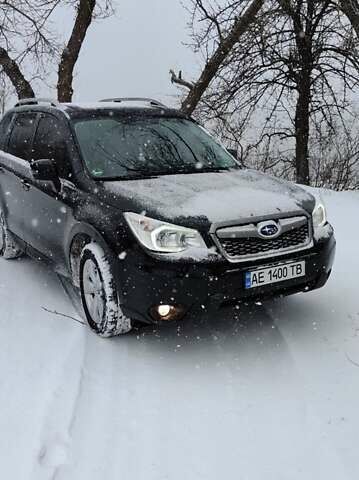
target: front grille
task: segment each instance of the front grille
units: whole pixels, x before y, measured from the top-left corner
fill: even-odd
[[[218,238],[219,241],[223,249],[227,256],[232,258],[251,257],[259,257],[268,255],[271,253],[276,254],[290,250],[303,247],[310,243],[310,230],[308,220],[305,224],[287,231],[283,233],[278,237],[274,239],[265,239],[256,237],[224,238]]]

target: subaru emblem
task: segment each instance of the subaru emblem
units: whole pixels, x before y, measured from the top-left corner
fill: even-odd
[[[257,227],[259,235],[263,238],[270,239],[279,236],[280,232],[280,227],[277,223],[273,221],[268,221],[270,222],[264,222],[260,223]]]

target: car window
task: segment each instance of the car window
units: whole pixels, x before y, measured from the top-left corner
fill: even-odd
[[[22,114],[16,114],[15,120],[10,136],[7,151],[13,155],[25,160],[29,161],[31,156],[31,145],[35,127],[36,123],[37,113],[24,113]]]
[[[13,117],[13,114],[6,114],[2,119],[0,123],[0,150],[3,150],[6,142],[6,138],[9,132],[9,128]]]
[[[55,160],[60,177],[64,178],[68,176],[70,169],[70,165],[66,154],[67,150],[65,137],[66,127],[55,117],[51,115],[41,115],[36,132],[33,144],[31,156],[32,160],[49,159]]]
[[[96,178],[130,177],[136,175],[148,176],[152,175],[208,171],[214,171],[221,169],[238,168],[238,164],[230,154],[222,147],[206,132],[195,123],[186,119],[176,118],[139,117],[129,118],[112,116],[111,118],[100,118],[81,120],[75,123],[75,130],[85,162],[91,174]]]

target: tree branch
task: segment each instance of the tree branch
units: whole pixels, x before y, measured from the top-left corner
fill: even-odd
[[[339,6],[340,8],[347,17],[352,25],[352,26],[355,31],[358,38],[359,38],[359,4],[357,0],[339,0]]]
[[[179,71],[178,75],[176,74],[174,70],[171,69],[170,72],[171,78],[171,82],[178,85],[183,86],[191,90],[193,89],[194,85],[192,82],[186,81],[186,80],[182,78],[182,71]]]
[[[72,320],[83,325],[85,325],[85,322],[76,318],[62,313],[55,310],[51,310],[45,307],[41,307],[45,312],[58,316]]]
[[[35,96],[34,92],[30,84],[26,79],[19,66],[16,61],[11,58],[8,53],[4,48],[0,47],[0,65],[12,83],[15,89],[19,99],[24,98],[29,98]]]
[[[238,18],[237,18],[227,36],[222,39],[211,58],[207,62],[198,80],[192,87],[186,98],[182,102],[181,110],[185,113],[191,115],[196,108],[206,90],[216,75],[219,69],[234,47],[238,42],[245,32],[246,33],[264,4],[264,0],[252,0],[251,4],[243,14]]]
[[[58,99],[61,102],[71,102],[73,93],[73,72],[81,50],[88,29],[93,19],[93,15],[96,4],[96,0],[79,0],[76,18],[70,38],[67,45],[64,49],[61,58],[58,71],[58,85],[57,83]]]

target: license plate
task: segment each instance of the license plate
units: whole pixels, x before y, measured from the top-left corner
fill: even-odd
[[[305,261],[299,262],[282,264],[266,268],[260,269],[253,271],[246,272],[245,277],[245,288],[250,289],[260,287],[266,285],[273,284],[305,276],[306,272],[306,268]]]

